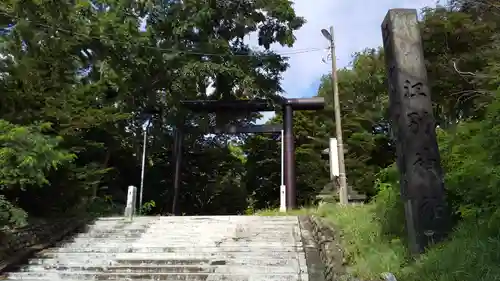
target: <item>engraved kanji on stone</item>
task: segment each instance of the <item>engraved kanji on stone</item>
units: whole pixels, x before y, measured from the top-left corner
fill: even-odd
[[[414,167],[420,167],[428,171],[433,171],[438,166],[437,163],[437,159],[433,156],[437,153],[431,149],[429,148],[431,147],[424,147],[415,153],[416,159],[413,164]]]
[[[430,134],[434,123],[432,120],[432,116],[426,111],[424,111],[420,113],[418,112],[412,112],[407,114],[408,122],[408,127],[411,133],[416,134],[423,132],[425,134]]]
[[[404,91],[404,97],[408,98],[412,98],[418,96],[428,97],[427,96],[423,89],[424,86],[422,82],[420,82],[412,83],[411,81],[407,80],[406,79],[403,85]]]
[[[443,227],[441,224],[443,219],[446,219],[447,214],[446,213],[447,206],[444,204],[440,198],[432,197],[423,197],[425,198],[420,198],[420,202],[418,211],[419,215],[419,223],[422,228],[426,230],[435,230],[433,231],[439,230]]]

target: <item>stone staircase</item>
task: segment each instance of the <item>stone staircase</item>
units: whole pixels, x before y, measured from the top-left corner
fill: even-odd
[[[42,251],[15,272],[6,273],[0,280],[43,280],[47,281],[68,280],[131,280],[210,281],[317,281],[309,276],[306,262],[307,246],[308,242],[302,243],[306,230],[300,228],[298,217],[289,216],[277,217],[243,216],[206,216],[174,217],[136,217],[131,221],[125,218],[101,218],[88,227],[86,232],[75,236],[53,248]]]

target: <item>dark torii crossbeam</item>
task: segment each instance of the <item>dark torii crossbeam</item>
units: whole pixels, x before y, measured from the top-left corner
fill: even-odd
[[[284,175],[286,190],[286,203],[287,209],[292,209],[296,208],[296,185],[295,162],[295,153],[293,129],[293,110],[322,110],[325,106],[324,98],[320,97],[312,98],[300,98],[290,99],[282,98],[276,102],[272,102],[264,99],[242,100],[189,100],[181,101],[181,105],[190,110],[197,113],[235,113],[240,114],[244,112],[250,113],[255,112],[264,112],[283,110],[283,124],[241,126],[229,125],[222,127],[210,127],[207,133],[223,133],[228,134],[251,133],[277,133],[283,130],[284,136]],[[178,214],[177,205],[177,200],[179,193],[181,160],[182,150],[182,136],[181,132],[183,128],[176,129],[176,140],[174,145],[175,163],[174,188],[174,195],[172,209],[173,214]]]

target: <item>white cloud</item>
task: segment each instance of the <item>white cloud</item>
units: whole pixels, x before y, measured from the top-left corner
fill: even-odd
[[[394,8],[413,8],[420,9],[427,6],[433,7],[437,4],[438,0],[313,0],[295,0],[294,8],[297,14],[305,18],[307,22],[302,28],[295,33],[297,40],[292,49],[325,48],[325,51],[320,51],[291,55],[290,61],[290,67],[284,75],[282,84],[287,97],[296,97],[309,96],[316,93],[311,91],[311,86],[317,85],[319,78],[330,71],[330,63],[323,63],[322,59],[327,57],[328,42],[322,35],[320,30],[333,25],[335,29],[335,37],[337,61],[338,68],[345,67],[350,63],[352,54],[368,47],[376,47],[382,45],[381,24],[388,10]],[[289,52],[291,49],[276,46],[272,48],[279,52]],[[268,114],[257,123],[264,122],[273,115]],[[252,41],[256,39],[251,37]]]

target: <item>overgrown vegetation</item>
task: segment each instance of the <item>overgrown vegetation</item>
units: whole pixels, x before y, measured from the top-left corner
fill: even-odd
[[[173,196],[173,127],[183,124],[192,127],[184,142],[181,191],[178,203],[182,214],[227,214],[244,213],[249,205],[253,183],[245,171],[244,136],[234,140],[234,146],[228,146],[228,136],[205,137],[206,127],[210,125],[246,124],[257,119],[260,115],[244,113],[238,116],[206,115],[193,113],[180,106],[180,99],[227,99],[272,98],[281,92],[281,73],[287,69],[287,58],[270,50],[271,43],[292,46],[294,42],[293,32],[302,26],[304,20],[296,15],[288,1],[138,1],[95,0],[63,1],[30,1],[6,0],[0,6],[0,225],[17,226],[25,224],[32,217],[58,217],[71,214],[75,209],[97,215],[113,214],[123,211],[127,186],[140,184],[143,125],[149,120],[144,198],[141,209],[144,214],[165,214],[171,212]],[[251,49],[246,39],[251,32],[257,32],[259,49]],[[206,90],[210,85],[214,90],[210,96]],[[257,151],[262,148],[247,148]]]
[[[308,215],[315,214],[316,212],[316,208],[312,207],[308,207],[310,208],[302,208],[294,210],[289,210],[285,212],[278,211],[280,210],[278,209],[268,209],[260,210],[256,212],[249,214],[253,215],[253,214],[261,216],[291,216]]]
[[[457,224],[448,241],[432,247],[424,254],[415,260],[408,254],[404,218],[404,211],[399,195],[399,174],[394,164],[379,171],[375,178],[376,194],[368,205],[343,208],[330,206],[321,213],[343,231],[345,249],[348,255],[352,274],[366,280],[377,277],[384,272],[393,272],[401,280],[500,280],[500,271],[497,266],[500,261],[500,214],[498,210],[500,205],[499,162],[500,106],[498,47],[499,24],[498,17],[498,5],[484,1],[465,1],[454,1],[447,7],[425,10],[422,25],[424,43],[429,73],[433,88],[433,98],[436,102],[435,113],[441,127],[437,129],[442,164],[446,174],[445,178],[448,200],[453,209]],[[471,73],[463,75],[464,70]]]
[[[388,173],[395,175],[395,169],[391,167],[381,173],[381,178],[386,182],[378,182],[379,193],[370,204],[357,206],[341,207],[330,205],[320,210],[320,214],[343,232],[343,243],[350,265],[350,273],[364,280],[370,280],[385,272],[395,273],[399,280],[499,280],[500,272],[497,265],[500,260],[500,216],[497,210],[487,210],[493,203],[487,204],[488,208],[483,209],[484,202],[480,198],[480,193],[476,199],[478,203],[474,205],[464,201],[462,206],[457,201],[453,202],[461,207],[456,209],[467,210],[462,214],[461,219],[448,241],[432,247],[424,254],[415,260],[409,255],[404,226],[404,212],[399,195],[399,184],[396,177],[388,177]],[[468,163],[464,163],[456,172],[449,172],[447,177],[448,189],[451,195],[453,188],[459,187],[453,185],[452,178],[457,177],[462,177]],[[472,173],[465,178],[476,177]]]
[[[182,99],[205,99],[232,100],[256,98],[274,99],[281,91],[281,75],[287,68],[287,58],[270,50],[270,44],[294,45],[293,33],[305,23],[286,0],[254,1],[161,1],[131,2],[114,0],[61,2],[6,0],[0,6],[0,224],[9,227],[22,225],[37,217],[51,218],[82,212],[94,215],[112,214],[123,210],[128,185],[139,186],[143,132],[148,131],[144,198],[141,210],[144,215],[165,214],[171,211],[173,196],[173,128],[180,125],[192,126],[190,133],[185,136],[179,205],[181,214],[271,214],[279,205],[280,159],[280,139],[276,135],[206,136],[205,129],[211,125],[247,124],[257,119],[259,114],[195,114],[179,105]],[[371,199],[368,205],[344,208],[328,205],[318,211],[344,231],[345,246],[353,274],[368,280],[385,271],[395,272],[401,280],[500,280],[497,265],[500,261],[500,167],[500,62],[500,6],[488,0],[454,0],[445,6],[424,9],[421,24],[424,49],[432,92],[448,198],[458,224],[450,241],[432,248],[415,262],[406,251],[404,220],[399,194],[398,173],[394,166],[395,154],[388,117],[388,101],[383,49],[368,49],[355,54],[351,66],[339,71],[348,184]],[[325,112],[296,112],[295,119],[298,203],[302,206],[314,205],[318,193],[330,186],[327,163],[321,159],[320,151],[328,147],[328,139],[335,130],[333,121],[330,76],[324,75],[317,94],[327,100]],[[252,32],[257,32],[259,49],[251,49],[246,38]],[[278,112],[269,123],[281,123],[282,115]],[[312,212],[306,207],[293,214]]]

